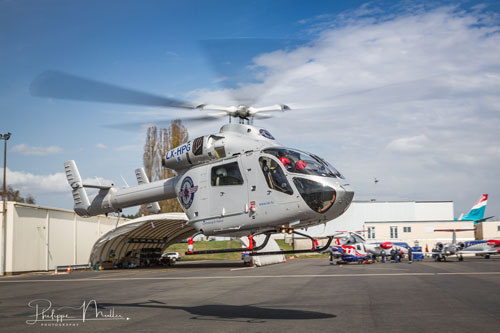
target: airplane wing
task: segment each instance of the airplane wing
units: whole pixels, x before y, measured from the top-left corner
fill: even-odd
[[[487,217],[482,219],[477,220],[476,223],[483,222],[495,217],[496,216],[489,216],[491,217]]]

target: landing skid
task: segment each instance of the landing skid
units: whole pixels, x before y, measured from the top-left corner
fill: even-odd
[[[257,234],[249,236],[249,246],[246,248],[240,248],[224,249],[212,250],[190,251],[185,252],[185,255],[191,255],[208,254],[225,253],[229,253],[251,251],[258,251],[264,248],[267,244],[269,240],[271,235],[274,231],[274,230],[271,232],[264,232]],[[260,234],[264,234],[267,236],[266,237],[261,245],[257,246],[253,246],[253,237]]]
[[[212,250],[190,251],[185,252],[185,255],[213,254],[219,253],[250,252],[249,255],[253,256],[270,255],[276,255],[308,253],[323,252],[327,250],[330,246],[335,236],[328,236],[328,241],[326,245],[322,247],[318,247],[318,241],[314,238],[308,235],[298,232],[294,231],[293,233],[309,238],[312,242],[312,249],[298,250],[277,251],[261,252],[256,252],[262,249],[266,246],[269,240],[272,233],[276,233],[277,232],[274,230],[271,231],[263,232],[256,234],[248,236],[249,240],[249,246],[246,248],[240,248],[224,249]],[[267,235],[262,244],[258,246],[254,246],[253,236],[263,234]],[[193,244],[192,237],[189,242],[191,246]]]

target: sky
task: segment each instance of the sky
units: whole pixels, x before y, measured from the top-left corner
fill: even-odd
[[[159,95],[197,103],[236,105],[240,96],[252,96],[256,106],[287,103],[292,109],[271,119],[256,120],[255,125],[267,128],[281,144],[311,152],[324,157],[345,175],[355,192],[355,200],[455,201],[455,216],[468,211],[483,192],[490,194],[486,214],[500,218],[500,4],[496,1],[225,1],[118,1],[0,0],[0,133],[13,132],[8,142],[7,183],[20,190],[22,195],[32,194],[40,205],[72,209],[73,203],[63,171],[63,162],[72,159],[76,161],[82,177],[89,181],[113,182],[119,186],[136,184],[134,169],[142,166],[142,151],[145,140],[144,127],[126,131],[113,125],[134,122],[149,122],[192,116],[196,111],[51,99],[31,96],[29,88],[36,76],[47,70],[56,70]],[[214,54],[207,51],[204,41],[222,41],[231,46],[225,54],[247,74],[249,79],[237,85],[213,63]],[[215,133],[227,120],[188,126],[190,137]],[[233,40],[268,43],[276,42],[274,48],[259,47],[241,48]]]

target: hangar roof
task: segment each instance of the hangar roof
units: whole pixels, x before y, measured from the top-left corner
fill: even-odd
[[[105,234],[96,241],[92,249],[89,261],[92,266],[107,260],[111,250],[113,250],[115,255],[114,260],[124,257],[131,250],[146,248],[160,248],[164,250],[169,246],[193,235],[196,230],[187,224],[187,216],[183,213],[166,213],[161,214],[145,216],[128,221],[120,225],[115,229]]]

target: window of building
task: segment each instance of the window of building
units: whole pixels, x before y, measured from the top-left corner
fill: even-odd
[[[260,165],[269,188],[278,191],[291,195],[294,193],[282,169],[278,162],[273,159],[269,157],[261,157],[259,160]]]
[[[500,231],[500,225],[497,226],[497,231]]]
[[[403,232],[406,233],[410,233],[411,231],[411,227],[403,227]]]
[[[394,239],[398,238],[398,227],[396,226],[390,226],[390,238]]]
[[[226,164],[218,165],[212,168],[211,173],[211,185],[214,186],[241,185],[244,183],[242,175],[238,166],[238,162],[233,162]]]
[[[375,227],[368,227],[367,230],[367,235],[368,239],[375,239]]]

